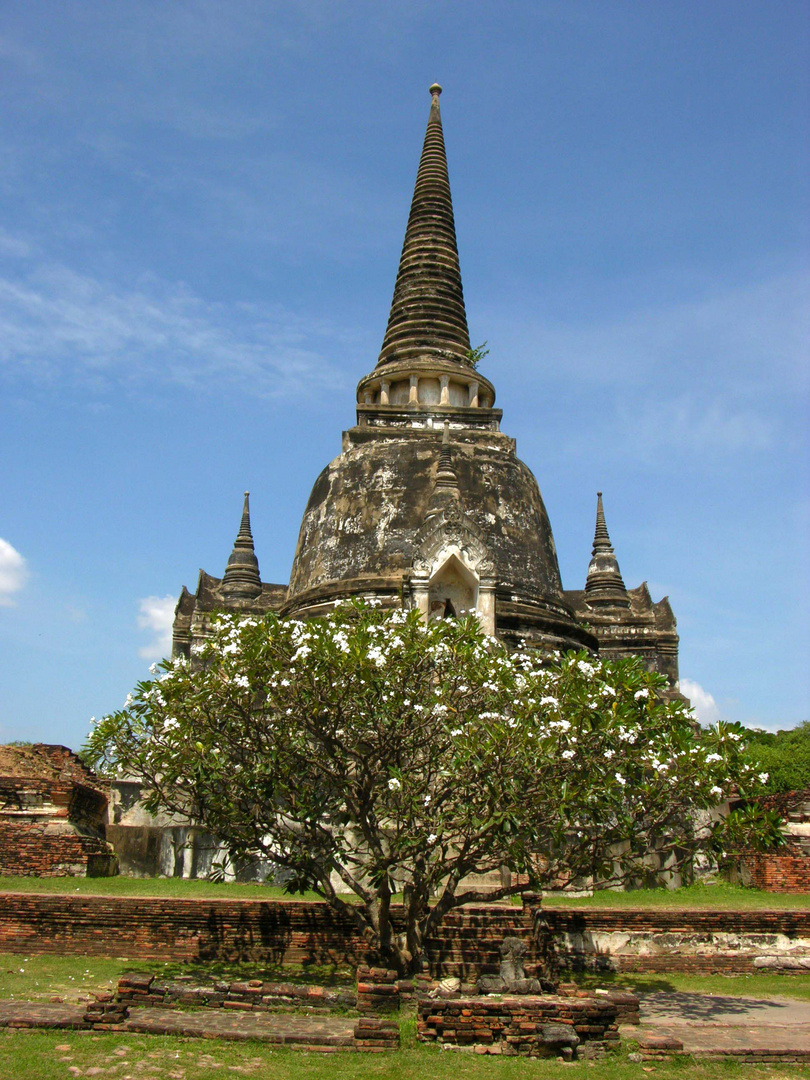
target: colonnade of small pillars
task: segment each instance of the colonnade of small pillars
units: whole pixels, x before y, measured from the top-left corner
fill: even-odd
[[[468,396],[468,408],[479,408],[479,382],[470,380],[467,384]],[[440,405],[450,405],[449,389],[450,377],[442,374],[439,378],[440,388]],[[409,396],[408,404],[419,404],[419,376],[413,373],[410,377]],[[380,380],[380,405],[390,405],[390,390],[391,384],[389,380]],[[363,404],[373,404],[373,388],[365,388]]]

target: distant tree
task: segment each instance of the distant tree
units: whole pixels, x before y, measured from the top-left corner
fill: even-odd
[[[385,958],[405,972],[421,966],[424,941],[453,907],[488,896],[463,880],[508,865],[519,878],[493,895],[504,896],[554,881],[593,878],[609,884],[644,872],[653,848],[680,865],[702,845],[692,809],[714,806],[748,775],[739,728],[724,724],[698,734],[688,709],[664,696],[665,681],[635,661],[600,662],[583,653],[546,662],[532,651],[511,652],[500,642],[483,634],[475,616],[424,623],[416,611],[387,613],[353,600],[324,618],[305,622],[220,616],[209,641],[191,665],[179,659],[158,664],[155,679],[139,684],[123,710],[102,719],[90,736],[86,753],[98,769],[139,774],[147,781],[149,810],[165,809],[204,824],[225,841],[235,856],[264,856],[287,870],[289,891],[313,889],[372,936]],[[402,893],[403,922],[398,929],[392,922],[392,900]]]
[[[792,791],[802,791],[810,788],[810,721],[806,721],[795,728],[774,732],[749,729],[744,731],[746,741],[749,745],[751,758],[756,764],[758,771],[769,774],[762,791],[766,794],[776,794]]]

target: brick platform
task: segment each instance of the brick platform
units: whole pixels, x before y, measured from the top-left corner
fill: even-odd
[[[373,964],[378,961],[350,921],[341,919],[323,903],[302,901],[212,900],[0,893],[0,951],[108,955],[166,961],[222,960],[284,965],[329,964]],[[759,956],[810,956],[810,910],[781,910],[744,912],[604,909],[569,910],[548,908],[543,911],[553,936],[561,968],[641,972],[750,973]],[[455,976],[467,981],[499,972],[499,946],[505,936],[518,936],[527,942],[526,975],[533,977],[541,960],[533,933],[533,910],[503,905],[476,905],[453,911],[426,946],[431,970],[436,977]]]
[[[219,979],[197,980],[185,979],[165,980],[149,973],[127,972],[118,980],[116,1000],[127,1005],[172,1008],[188,1006],[231,1009],[242,1011],[258,1010],[263,1011],[294,1008],[323,1011],[355,1008],[358,994],[351,987],[335,988],[307,984],[266,982],[260,979],[230,982]]]
[[[323,1017],[314,1018],[300,1015],[202,1010],[192,1013],[147,1007],[136,1009],[130,1016],[126,1007],[109,1006],[0,1001],[0,1028],[36,1029],[109,1030],[131,1033],[174,1035],[202,1038],[219,1038],[233,1040],[257,1039],[268,1043],[325,1051],[351,1050],[371,1052],[397,1049],[399,1045],[399,1032],[397,1023],[379,1018]]]
[[[544,996],[464,997],[447,1000],[421,999],[418,1004],[418,1038],[423,1041],[432,1041],[444,1046],[475,1046],[481,1052],[504,1055],[538,1057],[561,1056],[568,1058],[597,1056],[619,1040],[616,1005],[608,999],[587,995],[572,997]]]

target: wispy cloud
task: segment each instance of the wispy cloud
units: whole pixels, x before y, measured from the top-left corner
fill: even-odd
[[[153,640],[138,649],[138,655],[145,660],[157,660],[171,655],[172,627],[177,598],[174,594],[162,597],[150,596],[143,598],[139,601],[139,613],[137,617],[138,628],[151,634]]]
[[[25,585],[28,575],[25,558],[7,541],[0,537],[0,606],[14,606],[13,595],[21,590]]]
[[[327,358],[343,335],[336,327],[291,313],[278,305],[226,303],[204,299],[182,285],[171,284],[152,278],[134,288],[95,278],[59,264],[28,258],[23,269],[0,274],[0,376],[17,381],[32,381],[44,385],[66,382],[86,386],[101,394],[113,388],[155,388],[169,383],[200,391],[227,391],[230,387],[268,397],[296,396],[319,378],[341,387],[344,377]],[[23,241],[0,237],[18,258],[28,253]]]

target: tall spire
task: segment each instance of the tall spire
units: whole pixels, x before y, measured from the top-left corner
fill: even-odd
[[[257,557],[256,558],[250,523],[249,492],[245,492],[242,517],[239,530],[222,581],[222,594],[230,598],[252,598],[261,593],[262,588]]]
[[[395,361],[429,357],[459,361],[469,366],[467,355],[470,344],[463,294],[444,142],[439,105],[440,85],[430,86],[432,101],[387,328],[377,366]]]
[[[587,574],[585,589],[586,600],[590,604],[621,606],[629,606],[629,599],[614,550],[610,541],[605,519],[602,497],[602,493],[598,491],[596,523],[592,555]]]

